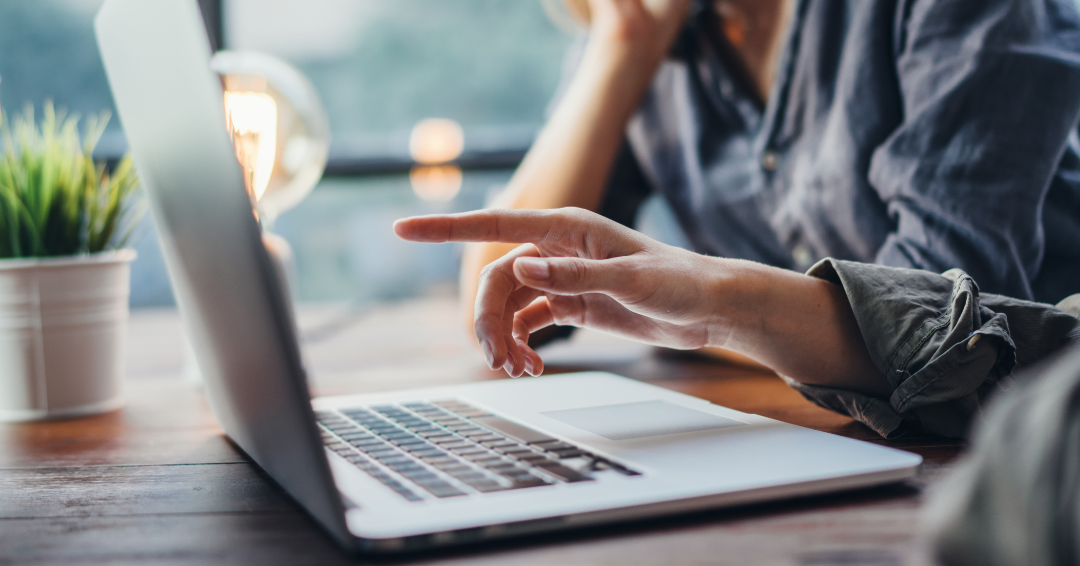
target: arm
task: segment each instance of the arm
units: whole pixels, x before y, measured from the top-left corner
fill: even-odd
[[[554,112],[513,177],[497,205],[501,208],[534,209],[576,207],[594,211],[598,209],[607,178],[623,138],[626,125],[675,37],[685,17],[690,0],[590,0],[590,37],[578,69]],[[468,323],[472,323],[472,304],[482,268],[513,249],[513,244],[485,242],[467,246],[462,263],[460,286]]]
[[[1033,297],[1031,282],[1045,266],[1041,265],[1044,248],[1043,205],[1071,129],[1075,128],[1080,106],[1080,66],[1077,59],[1080,43],[1062,24],[1068,14],[1049,15],[1047,9],[1065,10],[1053,2],[1015,2],[1004,0],[968,0],[947,2],[914,0],[899,36],[897,67],[904,121],[874,153],[869,170],[869,179],[897,225],[877,253],[876,263],[937,271],[959,267],[971,274],[985,291],[1028,299]]]
[[[530,332],[554,323],[588,327],[657,345],[683,349],[717,346],[741,353],[803,383],[841,388],[886,397],[891,388],[870,357],[842,288],[826,281],[746,261],[709,257],[664,245],[598,215],[581,210],[550,211],[489,210],[463,214],[405,219],[395,224],[396,234],[410,241],[527,242],[485,268],[479,282],[474,330],[491,368],[503,368],[513,376],[542,373],[543,361],[525,342]]]

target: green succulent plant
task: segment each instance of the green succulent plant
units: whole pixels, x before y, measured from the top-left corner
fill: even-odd
[[[90,254],[123,248],[145,211],[145,203],[139,196],[139,183],[130,156],[125,156],[110,170],[103,161],[93,161],[92,152],[111,117],[108,112],[88,117],[81,140],[78,126],[79,118],[55,110],[50,101],[44,105],[41,123],[36,123],[33,106],[28,105],[22,115],[11,120],[0,110],[0,258],[20,258]]]

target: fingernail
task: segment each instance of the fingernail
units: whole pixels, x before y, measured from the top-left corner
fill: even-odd
[[[492,346],[488,340],[482,340],[481,343],[481,347],[487,364],[490,369],[495,369],[494,364],[494,355]]]
[[[536,376],[535,368],[534,363],[529,359],[525,359],[525,368],[527,373],[531,376]]]
[[[549,265],[545,261],[534,258],[519,258],[516,263],[521,266],[522,271],[530,278],[537,280],[547,280],[550,276],[550,272]]]

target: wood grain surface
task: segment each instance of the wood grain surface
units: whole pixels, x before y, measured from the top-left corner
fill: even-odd
[[[190,366],[177,313],[166,311],[134,311],[129,332],[125,408],[99,416],[50,422],[0,425],[0,564],[354,564],[371,560],[343,555],[304,512],[221,435]],[[947,470],[960,445],[930,437],[886,442],[861,425],[808,403],[776,377],[754,366],[720,362],[693,354],[658,351],[596,334],[582,333],[546,352],[550,372],[596,369],[610,371],[750,413],[920,453],[926,460],[916,480],[886,487],[527,538],[379,561],[408,564],[625,565],[679,564],[888,566],[931,563],[917,528],[925,488]],[[298,312],[313,394],[323,395],[404,389],[502,378],[486,369],[462,329],[452,299],[425,299],[365,310],[344,306],[304,307]]]

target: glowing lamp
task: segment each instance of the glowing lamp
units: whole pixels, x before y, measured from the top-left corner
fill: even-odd
[[[410,155],[416,163],[410,170],[410,182],[414,192],[421,200],[432,201],[449,201],[459,192],[462,182],[462,173],[460,167],[451,163],[462,154],[464,147],[464,135],[461,126],[453,120],[434,118],[428,118],[418,122],[412,130],[409,142]]]
[[[245,185],[256,207],[262,225],[267,232],[281,213],[297,205],[317,184],[325,168],[329,146],[329,128],[326,114],[314,88],[302,73],[284,61],[262,53],[243,51],[220,51],[211,59],[211,68],[222,77],[225,92],[224,103],[227,128],[235,146],[237,157],[245,172]]]

